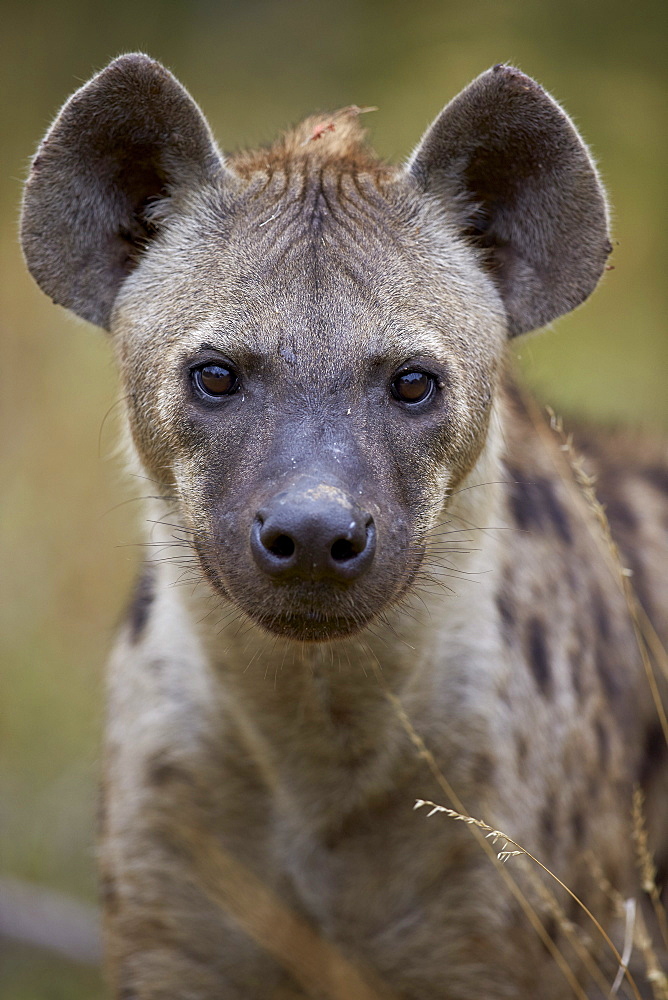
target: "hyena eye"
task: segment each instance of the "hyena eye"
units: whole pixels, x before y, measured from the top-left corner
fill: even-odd
[[[236,371],[230,366],[217,363],[206,363],[191,370],[191,378],[197,390],[207,398],[216,398],[233,394],[239,387],[239,377]]]
[[[391,383],[391,392],[394,398],[402,403],[413,404],[423,402],[434,394],[436,387],[436,381],[435,377],[423,371],[416,370],[412,371],[405,371],[397,375]]]

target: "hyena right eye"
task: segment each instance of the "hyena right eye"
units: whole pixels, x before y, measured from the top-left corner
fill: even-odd
[[[206,363],[191,369],[191,381],[197,393],[207,399],[214,399],[234,394],[238,390],[240,383],[239,375],[233,367],[219,363]]]
[[[411,405],[425,402],[433,397],[437,387],[437,379],[429,373],[417,369],[401,372],[395,376],[390,385],[390,390],[393,398],[400,402]]]

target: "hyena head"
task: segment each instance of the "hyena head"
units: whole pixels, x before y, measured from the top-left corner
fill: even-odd
[[[268,150],[223,159],[197,106],[169,72],[142,54],[118,59],[69,99],[37,152],[27,189],[21,228],[29,270],[52,299],[111,332],[120,364],[132,437],[146,472],[176,501],[210,586],[272,632],[301,639],[330,639],[357,631],[405,592],[421,564],[426,534],[484,450],[507,337],[541,326],[584,300],[597,282],[609,251],[604,197],[589,155],[569,119],[539,86],[515,69],[500,65],[479,77],[437,117],[405,168],[389,168],[365,148],[357,107],[307,121]]]

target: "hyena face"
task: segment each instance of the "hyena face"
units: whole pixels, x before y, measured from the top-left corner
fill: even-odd
[[[596,282],[608,251],[603,198],[589,156],[563,113],[531,80],[504,66],[485,74],[438,117],[406,169],[387,169],[365,151],[354,108],[303,125],[268,151],[223,161],[197,108],[169,73],[143,56],[120,58],[70,100],[35,158],[23,219],[24,246],[32,272],[53,298],[112,331],[123,377],[133,439],[147,473],[175,498],[209,584],[271,631],[300,639],[329,639],[358,630],[401,596],[419,568],[426,533],[484,450],[505,337],[541,324],[583,300]]]
[[[239,603],[252,617],[279,633],[312,639],[346,633],[362,625],[407,587],[420,561],[425,530],[435,520],[446,496],[473,465],[485,437],[503,331],[502,303],[459,235],[442,231],[437,207],[419,202],[404,180],[387,177],[375,169],[362,174],[339,159],[328,163],[310,152],[288,169],[253,172],[247,181],[212,189],[194,202],[188,215],[165,228],[120,295],[114,323],[129,395],[134,438],[147,469],[176,494],[206,575],[215,589]],[[180,247],[188,247],[189,267],[184,269]],[[475,306],[465,304],[473,286]]]

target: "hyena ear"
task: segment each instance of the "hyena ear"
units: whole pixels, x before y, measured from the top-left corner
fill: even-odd
[[[21,240],[28,267],[39,285],[53,300],[101,327],[108,328],[112,308],[120,286],[155,233],[156,202],[202,186],[225,169],[204,116],[186,91],[164,67],[140,53],[121,56],[81,88],[65,104],[37,151],[25,190],[21,227]]]
[[[593,291],[610,252],[605,195],[589,153],[570,119],[538,84],[514,68],[498,65],[477,78],[443,110],[424,136],[408,165],[408,172],[421,189],[446,201],[458,213],[463,231],[484,250],[483,259],[502,296],[507,311],[509,334],[516,335],[539,327],[578,305]]]

